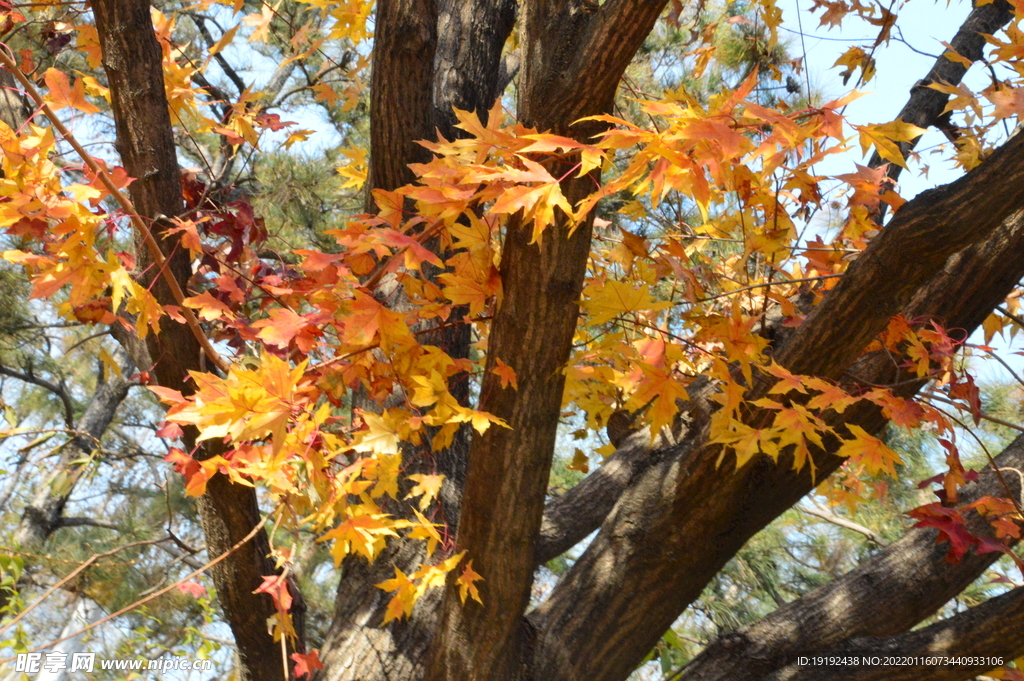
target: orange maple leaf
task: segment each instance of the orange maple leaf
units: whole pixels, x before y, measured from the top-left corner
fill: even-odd
[[[504,363],[500,358],[495,358],[497,366],[491,370],[493,374],[497,375],[500,379],[501,388],[506,388],[511,384],[514,389],[518,389],[518,382],[516,373],[513,368]]]
[[[85,99],[84,81],[79,78],[72,87],[66,74],[54,68],[49,68],[44,75],[44,81],[49,89],[52,109],[57,110],[69,107],[79,110],[85,113],[98,113],[100,109]]]
[[[472,560],[468,561],[461,574],[456,580],[456,583],[459,587],[459,591],[461,602],[465,603],[467,596],[481,604],[482,602],[477,588],[475,582],[483,580],[483,577],[477,573],[472,568]]]
[[[300,677],[310,675],[312,671],[323,669],[323,665],[320,660],[318,654],[318,650],[314,649],[307,654],[293,653],[290,657],[295,663],[293,672],[296,677]]]

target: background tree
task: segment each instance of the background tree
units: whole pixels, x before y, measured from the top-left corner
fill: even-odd
[[[1016,324],[1024,195],[1021,141],[1005,123],[1020,114],[1019,13],[1002,0],[977,6],[891,124],[844,123],[844,98],[824,102],[778,36],[782,16],[770,0],[748,6],[614,0],[603,3],[492,0],[158,4],[96,0],[84,5],[3,7],[6,77],[0,215],[11,270],[1,355],[15,468],[4,495],[12,552],[1,565],[10,649],[17,653],[74,633],[26,595],[59,591],[118,622],[117,648],[149,655],[233,647],[241,678],[624,679],[655,654],[675,678],[834,678],[835,669],[796,666],[799,655],[844,652],[975,655],[973,664],[843,670],[855,678],[970,678],[1024,653],[1022,593],[1003,563],[996,574],[1013,587],[984,600],[976,580],[1002,556],[1012,564],[1021,522],[1021,441],[983,435],[982,418],[1015,428],[1018,412],[991,413],[1012,398],[983,398],[964,361],[975,328],[991,335]],[[947,133],[964,177],[904,202],[894,184],[925,127]],[[868,81],[897,21],[893,10],[838,2],[819,6],[830,26],[852,13],[878,30],[876,39],[843,54],[844,78]],[[594,447],[604,461],[565,492],[551,496],[552,460],[570,428],[577,447],[568,464],[582,474]],[[874,159],[831,184],[816,169],[853,134]],[[994,76],[982,99],[961,83],[969,64],[986,58]],[[806,515],[865,537],[855,549],[806,525]],[[992,454],[968,471],[960,455],[970,437]],[[846,195],[843,220],[823,225],[818,212]],[[232,640],[216,634],[204,573]],[[326,123],[320,139],[282,115]],[[938,502],[912,491],[931,472]],[[959,594],[970,607],[929,620]],[[172,478],[151,462],[159,455],[175,466]],[[927,437],[884,433],[890,424]],[[915,529],[893,520],[908,509]]]

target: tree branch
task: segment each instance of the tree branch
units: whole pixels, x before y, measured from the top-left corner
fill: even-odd
[[[848,573],[789,603],[757,622],[715,640],[683,669],[680,681],[754,681],[794,662],[799,655],[827,650],[850,638],[901,634],[934,613],[990,567],[1001,554],[966,554],[957,564],[947,561],[948,543],[937,541],[938,531],[932,528],[910,529],[904,536]],[[964,504],[986,495],[1005,497],[1008,493],[992,469],[985,469],[976,481],[960,490]],[[1015,439],[994,461],[999,468],[1024,466],[1024,435]],[[990,524],[974,515],[971,530],[989,537],[993,534]],[[1011,494],[1020,494],[1020,482],[1016,479]]]
[[[746,540],[811,490],[815,483],[806,469],[798,474],[788,469],[790,463],[758,459],[728,477],[717,467],[718,449],[704,445],[708,432],[697,430],[663,463],[650,467],[623,495],[591,546],[530,618],[538,631],[534,675],[543,678],[577,677],[597,680],[622,678]],[[778,362],[797,372],[841,376],[869,341],[900,308],[890,309],[888,281],[908,318],[934,317],[968,335],[1024,276],[1024,262],[1015,256],[1024,245],[1024,213],[1002,212],[1009,219],[986,239],[927,272],[922,267],[908,271],[920,292],[902,290],[885,272],[904,272],[897,249],[908,255],[936,245],[931,236],[959,230],[961,243],[972,238],[963,225],[979,225],[982,237],[991,227],[984,207],[968,188],[1001,202],[1004,187],[1011,201],[1021,201],[1019,151],[1016,164],[1010,154],[1022,144],[1017,140],[989,170],[1003,166],[1013,179],[1006,185],[999,173],[969,174],[951,187],[923,194],[898,212],[892,223],[852,266],[840,285],[859,280],[862,291],[837,287],[782,345]],[[855,372],[875,384],[902,383],[901,393],[914,394],[922,382],[905,383],[878,359],[861,359]],[[857,406],[849,408],[842,419],[877,433],[885,421],[874,407]],[[815,455],[818,481],[836,468],[842,460],[824,451]],[[936,214],[943,209],[958,217],[956,223]],[[568,647],[567,641],[594,643]],[[872,326],[869,337],[858,325]],[[970,214],[966,206],[978,207],[978,215]],[[863,275],[871,270],[881,281]]]
[[[883,547],[889,545],[878,533],[860,524],[846,518],[844,518],[816,505],[795,507],[803,513],[822,519],[829,523],[861,534],[877,545]]]
[[[407,165],[428,162],[432,155],[417,141],[434,138],[432,91],[434,55],[437,42],[436,29],[436,12],[433,0],[380,0],[377,9],[370,91],[370,163],[367,181],[366,209],[371,212],[376,209],[371,189],[393,190],[416,179]]]
[[[63,517],[57,521],[57,527],[60,528],[82,526],[90,526],[104,529],[117,530],[121,529],[116,524],[104,521],[83,517]]]
[[[70,397],[64,388],[43,378],[36,376],[30,367],[27,371],[20,371],[0,364],[0,375],[5,375],[43,388],[60,398],[62,405],[64,422],[67,428],[74,429],[74,408]]]
[[[126,171],[136,179],[129,189],[137,215],[151,221],[156,250],[139,248],[137,256],[143,286],[151,287],[160,304],[175,303],[192,273],[188,248],[173,248],[179,238],[168,234],[170,223],[161,217],[179,215],[183,208],[179,170],[163,78],[161,49],[154,35],[148,0],[94,0],[93,7],[110,93],[117,135],[116,146]],[[269,548],[254,489],[230,484],[225,476],[214,476],[197,505],[210,554],[225,556],[211,572],[225,616],[238,644],[241,679],[279,681],[284,678],[280,649],[267,632],[266,621],[277,612],[270,598],[255,592],[265,576],[279,573],[268,556]],[[189,370],[200,370],[203,334],[194,334],[187,325],[167,324],[147,337],[149,355],[155,363],[151,370],[158,384],[187,393],[193,389],[187,380]],[[206,457],[221,453],[222,444],[204,443],[197,456]],[[183,436],[189,448],[194,444],[195,432],[191,429]],[[170,256],[161,256],[160,242],[172,248]]]
[[[935,126],[942,116],[950,95],[928,87],[931,83],[958,86],[969,68],[961,62],[948,59],[944,55],[938,57],[927,75],[911,87],[910,96],[897,118],[922,128]],[[996,0],[985,4],[977,3],[949,44],[954,52],[974,62],[982,59],[985,44],[984,34],[993,34],[1009,22],[1013,15],[1012,8],[1006,0]],[[904,157],[916,146],[918,139],[898,144]],[[896,180],[903,168],[894,163],[889,165],[888,176]],[[875,152],[870,161],[870,167],[876,168],[883,164],[883,159]]]
[[[515,0],[440,0],[435,3],[407,0],[384,0],[378,7],[374,46],[371,97],[371,176],[366,189],[392,189],[414,179],[406,166],[431,158],[416,139],[435,139],[438,132],[449,140],[466,134],[454,127],[453,107],[476,112],[483,121],[500,92],[500,56],[515,19]],[[343,563],[332,623],[320,655],[325,667],[321,678],[331,681],[371,678],[412,678],[420,669],[436,621],[440,592],[429,592],[420,602],[409,621],[376,628],[384,616],[389,598],[374,585],[393,576],[392,565],[408,572],[424,559],[422,542],[398,541],[390,544],[372,566],[357,558]],[[446,476],[438,508],[450,532],[455,533],[459,518],[471,428],[459,429],[452,444],[429,461],[410,456],[404,465],[405,472],[440,472]],[[468,357],[470,325],[447,324],[423,338],[455,358]],[[410,304],[400,289],[393,292],[394,281],[386,277],[375,293],[395,310]],[[469,383],[463,375],[450,381],[450,392],[462,403],[469,404]],[[425,245],[435,251],[441,246],[435,238]],[[463,312],[456,308],[449,321],[460,318]],[[368,194],[367,209],[374,209]],[[400,506],[398,513],[411,512]]]
[[[548,227],[539,243],[531,243],[528,229],[514,216],[507,226],[500,268],[503,296],[488,339],[488,363],[482,379],[479,408],[504,420],[510,428],[492,428],[473,439],[456,543],[472,557],[474,569],[484,577],[481,588],[482,604],[462,605],[454,580],[450,581],[441,606],[441,618],[424,675],[428,681],[458,680],[470,678],[518,679],[523,673],[529,635],[521,617],[529,601],[535,565],[535,549],[540,527],[565,378],[561,370],[569,358],[590,247],[593,216],[571,227],[563,215]],[[519,85],[518,117],[526,125],[585,139],[600,129],[594,125],[571,127],[578,118],[609,111],[623,71],[652,28],[665,3],[635,0],[611,0],[597,10],[587,3],[540,0],[523,4],[523,70]],[[562,192],[572,206],[591,193],[596,173],[563,181]],[[499,358],[519,376],[518,388],[503,387],[492,370]],[[563,162],[564,167],[552,169],[554,176],[569,175],[572,163]]]
[[[63,511],[81,476],[88,468],[88,460],[112,421],[118,408],[127,396],[132,384],[128,379],[134,368],[132,361],[122,348],[118,348],[112,356],[121,372],[122,378],[115,375],[98,384],[74,428],[75,436],[62,448],[56,465],[48,474],[44,482],[37,487],[31,502],[26,506],[14,535],[15,542],[24,548],[40,546],[54,531],[63,526]],[[65,476],[65,481],[59,486],[54,484],[59,476]]]
[[[222,53],[219,52],[213,56],[226,76],[230,79],[237,89],[239,96],[246,90],[246,85],[231,65],[227,62]],[[213,47],[216,43],[206,26],[205,18],[198,13],[185,11],[185,14],[190,17],[204,39],[208,48]],[[224,98],[226,104],[230,99]]]
[[[923,629],[887,638],[867,638],[855,639],[837,648],[815,653],[823,655],[895,657],[914,660],[915,664],[897,666],[865,665],[845,667],[825,666],[792,666],[766,677],[766,681],[957,681],[973,678],[1000,665],[991,663],[993,657],[1007,663],[1024,653],[1024,586],[1010,591]],[[943,664],[927,659],[931,657],[972,658],[988,660],[980,664]]]
[[[549,502],[545,508],[540,533],[537,541],[535,561],[539,566],[562,554],[599,527],[625,489],[642,473],[667,454],[665,447],[651,446],[649,430],[645,429],[631,436],[594,471],[561,497]]]

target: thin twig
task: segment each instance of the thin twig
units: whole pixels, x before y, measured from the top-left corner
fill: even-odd
[[[222,554],[199,569],[195,570],[176,582],[137,601],[79,630],[61,638],[44,644],[28,652],[36,652],[45,650],[64,641],[74,638],[161,596],[199,575],[225,559],[248,542],[263,528],[270,516],[269,513],[244,537]],[[11,663],[16,658],[0,659],[0,663]],[[166,537],[159,540],[153,540],[138,543],[157,543],[157,541],[166,541]],[[14,621],[20,618],[25,612],[24,610]]]
[[[167,536],[161,538],[134,542],[115,548],[103,553],[94,555],[88,559],[67,575],[52,586],[37,599],[17,615],[13,619],[0,629],[0,637],[5,633],[25,616],[48,598],[54,592],[73,579],[91,565],[100,559],[130,548],[158,543],[168,540]],[[41,650],[50,646],[42,646]],[[11,660],[3,660],[8,663]]]
[[[860,524],[842,517],[816,506],[807,507],[798,505],[796,508],[802,512],[822,519],[832,524],[854,531],[863,535],[876,544],[881,547],[886,547],[888,544],[878,533]]]
[[[727,292],[695,301],[698,303],[708,302],[716,299],[733,295],[739,293],[758,288],[768,287],[777,285],[780,286],[788,284],[802,283],[819,281],[834,278],[842,277],[845,274],[839,273],[799,279],[792,279],[770,282],[763,282],[746,286]]]

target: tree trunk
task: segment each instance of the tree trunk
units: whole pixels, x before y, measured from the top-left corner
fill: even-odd
[[[431,681],[477,678],[513,679],[524,677],[532,634],[522,615],[529,601],[536,561],[534,551],[540,530],[564,384],[563,368],[569,357],[590,249],[593,215],[574,226],[561,214],[536,243],[531,243],[529,229],[515,218],[509,222],[502,250],[501,271],[503,298],[488,339],[488,360],[482,380],[479,408],[504,420],[510,428],[493,427],[473,439],[457,543],[483,577],[480,588],[483,604],[461,602],[454,581],[450,579],[441,607],[443,612],[424,677]],[[601,129],[593,125],[571,126],[580,117],[609,112],[621,75],[657,19],[664,3],[610,1],[600,8],[588,4],[537,1],[523,5],[523,69],[519,85],[518,118],[526,125],[586,139]],[[597,178],[596,172],[584,177],[564,179],[561,190],[572,206],[588,196]],[[493,369],[499,359],[516,372],[519,388],[502,387]],[[551,171],[555,177],[571,174],[572,162],[562,162]]]
[[[440,136],[451,139],[465,134],[454,127],[453,107],[476,112],[482,121],[503,87],[500,82],[502,48],[515,20],[515,3],[511,0],[442,1],[435,4],[424,2],[383,2],[379,5],[374,46],[371,94],[371,171],[367,189],[392,190],[415,179],[407,164],[428,161],[431,154],[416,142]],[[409,573],[426,559],[422,542],[396,540],[369,566],[361,556],[350,557],[343,562],[331,625],[320,654],[325,668],[316,678],[332,681],[415,678],[432,637],[440,594],[431,591],[422,598],[410,619],[380,627],[390,595],[373,586],[393,576],[393,565]],[[460,514],[471,428],[463,428],[456,434],[452,446],[433,456],[437,471],[447,476],[439,499],[447,531],[455,532]],[[465,313],[456,309],[443,329],[422,340],[437,345],[453,358],[468,357],[470,325],[458,323]],[[395,310],[408,303],[387,277],[375,294]],[[468,379],[454,376],[449,390],[461,402],[468,400]],[[425,463],[411,452],[404,467],[407,473],[416,472]],[[394,513],[411,515],[406,504],[395,504]],[[372,195],[368,193],[367,210],[375,210]],[[426,245],[436,251],[439,245],[434,239]]]
[[[814,487],[809,471],[794,474],[784,460],[777,465],[762,457],[730,475],[715,465],[719,450],[705,446],[706,427],[692,432],[669,461],[651,468],[623,495],[591,545],[542,605],[530,616],[539,631],[534,674],[545,679],[624,679],[674,620],[745,541]],[[778,362],[796,372],[839,377],[900,306],[893,309],[890,296],[906,305],[922,285],[935,278],[934,286],[923,287],[928,295],[911,309],[928,309],[951,329],[974,330],[1024,274],[1019,256],[1023,214],[1014,214],[1024,199],[1024,186],[1020,185],[1022,138],[1017,137],[977,170],[938,192],[925,193],[902,208],[879,238],[854,262],[842,280],[775,355]],[[926,268],[928,249],[940,248],[932,239],[956,231],[961,247],[978,238],[984,244]],[[876,410],[853,407],[843,417],[873,432],[885,424]],[[984,194],[996,203],[1007,200],[997,215],[964,217]],[[832,472],[842,461],[824,452],[815,456],[818,480]],[[921,254],[914,267],[901,268],[906,255]],[[887,272],[905,272],[913,284],[886,276]],[[887,377],[861,374],[872,383],[888,383]],[[949,276],[952,271],[973,273],[966,279]],[[984,240],[1005,217],[1007,224]],[[1019,178],[1004,186],[1001,179],[1007,176]],[[979,231],[962,229],[968,223]]]
[[[117,136],[116,146],[127,173],[136,180],[129,186],[132,201],[162,248],[169,250],[166,264],[184,291],[192,272],[188,250],[177,246],[177,237],[167,238],[168,218],[178,215],[183,208],[180,174],[164,85],[161,48],[154,34],[147,0],[95,0],[92,4],[103,55],[103,65],[108,77]],[[265,532],[261,529],[255,537],[211,570],[220,603],[238,646],[241,679],[276,681],[285,678],[281,647],[268,634],[267,619],[276,613],[272,600],[266,595],[253,593],[263,582],[262,576],[279,572],[268,558],[269,546]],[[208,554],[213,558],[229,550],[261,521],[254,489],[230,484],[225,476],[214,476],[197,505],[206,538]],[[187,394],[192,391],[187,371],[204,369],[199,342],[186,325],[165,320],[160,333],[147,336],[149,355],[155,365],[139,369],[151,371],[158,384]],[[149,286],[162,305],[176,303],[146,247],[140,245],[136,252],[143,286]],[[217,447],[208,444],[197,455],[213,456]],[[190,446],[195,433],[185,433]]]

